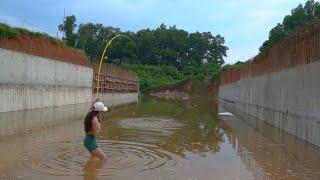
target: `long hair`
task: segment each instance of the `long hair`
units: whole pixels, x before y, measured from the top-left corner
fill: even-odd
[[[94,117],[97,116],[98,120],[99,118],[97,115],[100,113],[97,111],[93,111],[93,110],[89,112],[88,112],[86,116],[85,115],[84,125],[84,129],[86,133],[87,133],[92,130],[92,122]]]

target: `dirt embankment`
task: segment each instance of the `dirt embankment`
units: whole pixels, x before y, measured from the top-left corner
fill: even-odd
[[[214,96],[218,94],[219,88],[219,81],[215,80],[214,80],[210,82],[208,88],[206,90],[205,95],[212,96]]]
[[[151,90],[148,94],[151,96],[153,96],[166,99],[169,100],[180,100],[189,99],[190,91],[192,86],[192,82],[191,80],[187,80],[187,81],[181,84],[176,84],[168,86],[155,89]]]
[[[167,87],[165,87],[158,89],[151,90],[149,93],[150,96],[153,96],[166,99],[175,100],[183,100],[188,99],[192,96],[215,96],[218,92],[218,90],[219,86],[218,81],[204,80],[205,82],[197,80],[191,79],[190,79],[185,82],[186,83],[174,85]]]
[[[83,52],[66,46],[61,44],[55,44],[46,39],[39,37],[33,37],[29,35],[19,35],[19,36],[12,38],[0,39],[0,48],[16,51],[41,57],[50,59],[64,62],[74,64],[90,67],[92,67],[91,63],[88,59]]]

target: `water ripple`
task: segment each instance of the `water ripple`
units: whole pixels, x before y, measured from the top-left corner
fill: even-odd
[[[98,144],[104,151],[108,157],[108,162],[105,164],[100,166],[98,160],[89,160],[90,156],[87,150],[83,146],[81,141],[77,141],[58,143],[51,147],[47,148],[40,161],[31,163],[31,162],[24,164],[24,169],[30,172],[58,176],[77,175],[82,176],[82,175],[98,173],[99,176],[108,176],[119,175],[123,173],[149,171],[161,168],[171,168],[175,166],[179,157],[171,153],[162,150],[155,146],[141,143],[123,141],[103,140],[99,140]]]

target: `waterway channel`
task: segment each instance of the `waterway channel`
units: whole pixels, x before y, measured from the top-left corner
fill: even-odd
[[[102,129],[97,138],[98,144],[104,151],[109,158],[105,164],[95,159],[90,159],[90,155],[83,146],[82,141],[84,136],[83,127],[83,119],[89,105],[85,104],[14,112],[0,113],[0,179],[179,179],[183,180],[192,179],[202,180],[213,179],[320,179],[320,148],[301,140],[278,129],[251,118],[234,116],[219,117],[218,112],[227,111],[215,102],[204,98],[197,98],[181,101],[169,101],[148,97],[142,97],[139,102],[110,108],[111,110],[102,116]]]

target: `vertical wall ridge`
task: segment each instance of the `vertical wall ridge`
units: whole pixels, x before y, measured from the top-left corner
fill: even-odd
[[[245,113],[255,117],[283,130],[320,147],[320,66],[320,62],[316,60],[316,62],[279,71],[258,76],[252,77],[244,78],[236,82],[222,85],[219,88],[219,101],[236,113],[237,112]]]
[[[18,52],[0,48],[0,99],[1,101],[0,112],[13,111],[46,107],[67,105],[81,103],[92,102],[92,93],[93,69],[89,67],[53,60]]]

